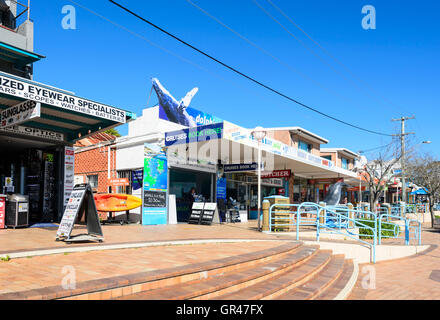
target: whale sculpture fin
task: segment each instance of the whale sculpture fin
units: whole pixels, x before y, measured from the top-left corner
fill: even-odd
[[[198,88],[194,88],[189,92],[187,94],[180,102],[180,104],[179,108],[181,108],[185,109],[188,107],[196,93],[197,93],[199,89]]]

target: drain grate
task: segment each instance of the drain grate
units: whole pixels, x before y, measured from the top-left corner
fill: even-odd
[[[430,279],[435,281],[440,282],[440,270],[433,270],[430,275],[429,278]]]

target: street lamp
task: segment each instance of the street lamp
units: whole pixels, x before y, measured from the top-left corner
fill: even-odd
[[[260,226],[261,196],[261,144],[262,140],[266,137],[267,133],[262,127],[256,127],[251,133],[251,134],[258,142],[258,206],[257,204],[258,212],[258,231],[261,231]]]

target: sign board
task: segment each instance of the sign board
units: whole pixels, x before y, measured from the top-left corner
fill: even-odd
[[[143,199],[142,222],[143,225],[156,225],[167,224],[167,202],[168,180],[168,167],[166,155],[163,150],[157,145],[145,143],[144,146],[144,159],[143,182]]]
[[[144,189],[144,202],[143,206],[146,207],[161,208],[166,207],[166,192],[150,191],[145,191]]]
[[[139,170],[132,171],[132,189],[135,190],[141,189],[143,184],[143,169]]]
[[[6,177],[5,180],[5,187],[12,187],[13,185],[13,181],[12,177]]]
[[[10,95],[28,100],[32,100],[36,102],[54,106],[67,110],[121,123],[126,123],[126,112],[117,108],[81,98],[56,90],[30,82],[21,81],[16,78],[10,77],[0,74],[0,94]]]
[[[20,126],[14,125],[15,126],[11,126],[4,128],[0,128],[0,131],[32,137],[44,139],[46,140],[62,142],[66,140],[64,134],[48,130],[41,129],[24,126]]]
[[[64,150],[64,206],[66,206],[69,200],[71,192],[73,191],[73,188],[75,184],[74,165],[74,148],[72,147],[65,147]]]
[[[217,203],[205,203],[202,216],[200,220],[200,224],[206,225],[210,225],[214,222],[219,223],[220,221],[218,214],[217,205]]]
[[[5,220],[6,202],[6,197],[0,195],[0,229],[4,229],[5,227]]]
[[[217,181],[217,186],[216,191],[217,199],[226,199],[227,195],[227,191],[226,193],[227,187],[226,178],[218,178]]]
[[[41,104],[31,100],[29,100],[20,103],[2,111],[1,110],[0,128],[4,128],[15,125],[25,122],[34,118],[40,117],[41,113]]]
[[[173,145],[182,144],[220,139],[222,138],[223,134],[223,123],[217,123],[219,124],[214,124],[196,127],[188,128],[176,131],[170,132],[165,133],[165,145],[168,147]]]
[[[279,178],[289,178],[291,175],[291,170],[273,170],[275,171],[267,172],[263,172],[261,173],[261,177],[262,179]]]
[[[115,187],[122,186],[129,186],[130,184],[128,178],[115,178],[110,180],[110,184]]]
[[[256,163],[250,163],[248,164],[226,164],[223,166],[224,170],[224,172],[229,172],[248,171],[254,171],[258,169],[258,164]]]
[[[199,224],[203,213],[204,203],[202,202],[194,202],[192,208],[190,216],[188,220],[188,223],[191,224]]]
[[[99,236],[103,236],[98,214],[95,203],[91,187],[89,184],[81,184],[75,186],[70,197],[57,232],[57,239],[63,239],[70,240],[72,231],[76,220],[80,220],[83,214],[85,214],[85,219],[87,226],[88,235]]]

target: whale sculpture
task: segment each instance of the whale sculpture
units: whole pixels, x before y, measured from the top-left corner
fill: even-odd
[[[346,184],[342,182],[338,182],[330,186],[327,194],[323,201],[324,202],[329,206],[338,205],[340,202],[341,197],[342,193],[342,188],[347,185]]]
[[[168,118],[168,120],[188,127],[194,127],[198,125],[193,118],[187,113],[187,109],[193,98],[198,91],[198,88],[192,89],[180,102],[175,99],[162,85],[156,77],[152,79],[153,86],[158,98],[160,107],[162,107],[166,114]]]

